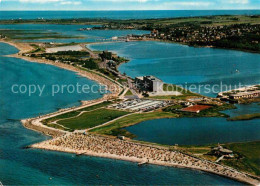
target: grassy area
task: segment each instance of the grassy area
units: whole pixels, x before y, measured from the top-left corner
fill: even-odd
[[[217,25],[224,25],[239,24],[248,23],[255,24],[259,24],[260,20],[260,16],[233,15],[225,15],[223,16],[214,16],[192,17],[169,18],[153,19],[142,19],[134,20],[136,19],[126,20],[101,19],[90,18],[58,19],[47,19],[42,20],[38,19],[34,19],[28,20],[30,19],[14,20],[2,20],[1,19],[0,24],[8,24],[31,23],[54,24],[90,24],[95,25],[100,24],[104,25],[107,24],[111,24],[116,25],[114,24],[127,25],[131,24],[136,25],[151,24],[160,25],[164,25],[181,24],[186,23],[201,24],[207,26],[212,25],[216,26]]]
[[[63,120],[58,121],[57,123],[63,125],[63,126],[74,130],[77,129],[85,129],[97,126],[107,122],[124,115],[128,114],[128,112],[115,110],[103,109],[102,108],[97,110],[86,112],[77,117]]]
[[[113,102],[107,101],[101,103],[88,107],[78,110],[79,111],[89,111],[103,107],[105,107],[111,104]]]
[[[133,95],[131,91],[129,90],[128,90],[125,95],[126,96],[132,96]]]
[[[235,155],[235,159],[224,159],[219,163],[232,167],[236,169],[256,175],[260,176],[260,155],[259,157],[260,151],[260,140],[255,142],[231,143],[222,145],[225,148],[232,150]],[[174,149],[190,154],[192,154],[199,157],[213,161],[214,161],[218,158],[215,156],[207,155],[208,152],[210,152],[212,147],[216,147],[217,145],[216,143],[215,145],[191,146],[179,146],[175,147],[171,146],[170,149]]]
[[[218,145],[211,145],[195,146],[191,145],[189,146],[183,146],[171,147],[171,149],[175,149],[182,152],[189,154],[194,155],[198,157],[212,161],[216,161],[217,159],[217,157],[209,155],[208,154],[211,150],[211,148],[216,146]]]
[[[256,142],[236,143],[229,144],[223,145],[227,148],[230,149],[235,153],[239,154],[241,157],[238,159],[228,160],[224,160],[221,162],[227,165],[238,169],[244,171],[254,174],[259,176],[260,174],[260,141],[258,141]]]
[[[260,118],[260,113],[255,113],[253,114],[248,114],[237,116],[230,118],[227,119],[230,121],[235,121],[246,120],[250,120]]]
[[[156,111],[158,112],[144,113],[136,113],[125,117],[113,122],[108,125],[104,126],[91,130],[91,132],[95,132],[100,134],[113,135],[118,135],[118,129],[121,129],[127,126],[133,125],[144,121],[149,120],[163,118],[171,118],[176,117],[176,115],[171,113]]]
[[[47,119],[42,121],[42,123],[49,126],[51,122],[53,122],[60,119],[65,119],[70,117],[74,117],[78,115],[80,113],[77,111],[73,111],[63,114],[50,118]]]
[[[81,113],[79,112],[85,111],[89,111],[100,108],[107,106],[111,104],[111,102],[107,101],[91,106],[81,109],[77,110],[78,111],[73,111],[63,114],[41,121],[45,124],[49,126],[51,122],[53,122],[60,119],[64,119],[77,116],[77,115]]]

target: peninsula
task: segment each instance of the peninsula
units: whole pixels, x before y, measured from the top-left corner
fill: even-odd
[[[97,100],[83,101],[80,106],[65,109],[61,109],[56,112],[34,118],[23,119],[22,122],[25,127],[52,136],[53,139],[28,146],[35,148],[73,153],[80,155],[86,155],[117,159],[136,162],[140,165],[149,163],[159,165],[196,169],[216,174],[254,185],[259,185],[259,177],[243,170],[235,169],[219,162],[221,159],[215,162],[211,160],[214,155],[209,158],[199,157],[192,153],[183,152],[177,145],[173,147],[133,140],[134,135],[123,128],[143,121],[161,118],[194,117],[229,117],[220,111],[236,107],[231,104],[227,103],[219,98],[211,98],[197,94],[175,85],[167,84],[152,75],[133,78],[119,72],[117,68],[120,64],[128,62],[130,60],[108,51],[93,51],[86,47],[88,43],[72,43],[30,42],[24,43],[16,41],[24,37],[14,38],[15,32],[8,34],[7,30],[0,30],[1,36],[0,42],[4,42],[14,46],[20,50],[18,54],[10,55],[28,61],[54,65],[61,68],[73,71],[84,77],[96,81],[104,86],[107,91],[105,96]],[[97,20],[75,19],[72,24],[102,24],[102,27],[94,27],[94,29],[140,29],[151,30],[151,34],[139,36],[127,36],[125,41],[138,40],[150,40],[148,39],[179,42],[191,45],[221,47],[221,43],[231,41],[240,42],[233,38],[240,37],[249,38],[250,45],[241,45],[237,47],[225,45],[229,48],[259,52],[259,38],[249,37],[252,33],[259,37],[257,31],[259,16],[239,16],[239,20],[234,16],[203,17],[191,18],[192,21],[187,23],[187,18],[150,20],[130,20],[118,23],[112,20]],[[0,23],[57,23],[61,21],[65,24],[72,20],[10,20],[8,21],[0,21]],[[222,158],[234,158],[229,154],[220,154]],[[201,19],[200,26],[196,26],[198,19]],[[224,26],[215,20],[221,19]],[[233,25],[237,21],[240,25]],[[213,27],[206,26],[210,23]],[[22,36],[24,31],[19,31]],[[82,29],[83,32],[89,29]],[[213,22],[208,22],[209,18]],[[223,152],[231,152],[227,150]]]

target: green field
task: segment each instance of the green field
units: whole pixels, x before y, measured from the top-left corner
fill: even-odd
[[[222,144],[222,146],[233,151],[235,158],[233,159],[224,159],[220,161],[220,164],[224,164],[228,166],[232,167],[241,171],[247,172],[258,176],[260,175],[260,140],[255,142],[231,143],[227,144]],[[214,161],[218,158],[216,156],[208,155],[207,154],[212,150],[210,149],[217,146],[217,144],[211,144],[213,145],[195,146],[179,146],[175,148],[173,147],[169,147],[189,154],[193,154],[199,157],[213,161]]]
[[[80,114],[80,112],[85,111],[89,111],[100,108],[107,106],[111,104],[111,102],[107,101],[91,106],[75,111],[73,111],[63,114],[57,116],[44,120],[43,119],[43,123],[49,125],[50,123],[60,119],[71,118],[69,117],[74,117]]]
[[[128,90],[125,95],[126,96],[132,96],[133,95],[131,91],[129,90]]]
[[[61,120],[57,122],[58,124],[62,125],[67,128],[74,130],[78,129],[78,130],[90,128],[97,126],[117,118],[124,115],[128,114],[128,112],[115,110],[111,110],[102,108],[92,111],[86,112],[77,117],[72,118],[68,119]]]
[[[78,110],[78,111],[82,112],[80,111],[89,111],[99,108],[105,107],[111,104],[113,102],[107,101],[101,103],[88,107]]]
[[[190,17],[171,18],[151,19],[136,19],[124,20],[102,19],[97,19],[93,18],[93,19],[88,18],[68,19],[55,19],[41,20],[37,19],[27,20],[26,19],[20,20],[2,20],[1,19],[0,24],[9,24],[30,23],[53,24],[81,24],[104,25],[108,24],[115,25],[142,25],[150,24],[159,25],[170,25],[187,23],[200,24],[207,26],[211,25],[222,25],[239,24],[248,23],[255,24],[259,24],[260,20],[260,16],[235,15],[226,15],[220,16],[222,15],[218,16],[212,16]]]
[[[246,120],[250,120],[260,118],[260,113],[256,113],[252,114],[247,114],[233,117],[228,119],[230,121],[235,121]]]
[[[120,133],[119,129],[123,129],[121,128],[139,123],[143,121],[155,119],[164,118],[172,118],[177,116],[177,115],[170,113],[164,112],[160,112],[156,111],[158,112],[144,113],[136,113],[125,117],[110,123],[111,124],[101,127],[91,130],[91,132],[95,132],[100,134],[113,135],[118,134],[119,131]],[[129,135],[128,137],[130,137]]]
[[[256,142],[237,143],[223,145],[227,148],[233,150],[233,152],[238,154],[242,157],[241,158],[232,160],[224,160],[223,163],[227,165],[238,169],[244,171],[254,174],[259,176],[260,174],[260,142],[258,141]]]

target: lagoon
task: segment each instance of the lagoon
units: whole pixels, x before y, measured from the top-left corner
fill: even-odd
[[[260,54],[247,53],[239,51],[208,48],[195,48],[173,43],[150,41],[145,42],[129,42],[97,44],[88,45],[91,49],[98,50],[107,50],[112,51],[121,56],[129,58],[130,62],[123,64],[119,67],[119,71],[133,77],[148,75],[152,75],[156,76],[167,83],[171,83],[187,87],[192,91],[200,93],[207,96],[215,97],[219,91],[229,89],[241,85],[245,85],[260,84]],[[197,86],[194,88],[191,86]]]
[[[227,121],[226,118],[206,117],[195,117],[191,118],[181,118],[163,119],[153,120],[142,122],[136,125],[124,128],[130,132],[136,135],[136,140],[146,141],[163,144],[172,145],[178,144],[181,145],[204,145],[221,143],[238,142],[256,141],[260,140],[260,119],[249,120],[245,121]],[[227,110],[222,112],[232,117],[244,114],[260,113],[260,106],[257,102],[249,105],[236,105],[236,109]]]
[[[185,118],[163,119],[153,120],[142,122],[139,124],[125,128],[127,130],[137,136],[137,137],[133,139],[151,142],[162,144],[171,145],[179,144],[177,145],[204,145],[221,143],[238,142],[256,141],[260,140],[260,126],[259,124],[260,120],[258,119],[247,121],[227,121],[226,118],[215,118]]]

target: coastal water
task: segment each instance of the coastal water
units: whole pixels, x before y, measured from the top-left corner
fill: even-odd
[[[85,99],[94,99],[100,97],[100,94],[76,94],[72,95],[68,93],[60,94],[56,96],[52,96],[47,90],[40,96],[34,95],[30,96],[13,94],[10,90],[13,84],[23,84],[28,85],[33,83],[41,85],[45,83],[47,87],[55,83],[61,84],[74,83],[78,82],[82,84],[95,84],[95,82],[79,77],[74,73],[48,65],[27,62],[23,60],[8,57],[0,56],[0,74],[1,78],[0,83],[0,100],[1,104],[0,135],[0,181],[5,185],[22,185],[43,184],[53,185],[68,184],[66,185],[93,184],[181,184],[201,184],[206,185],[210,184],[219,185],[238,185],[238,182],[215,175],[198,171],[156,166],[151,165],[143,167],[139,167],[134,163],[94,157],[78,157],[72,154],[63,153],[32,149],[23,149],[24,146],[50,138],[39,133],[24,128],[18,120],[22,118],[36,116],[40,113],[47,113],[52,112],[61,107],[68,107],[74,105],[79,105],[78,100]],[[0,55],[5,55],[18,52],[16,48],[0,43]]]
[[[148,42],[109,43],[88,45],[95,50],[107,50],[115,52],[122,56],[128,57],[131,61],[124,64],[119,67],[120,72],[134,77],[146,75],[155,75],[165,82],[190,87],[195,85],[195,88],[189,90],[205,95],[215,97],[223,85],[222,90],[231,89],[236,86],[243,85],[260,84],[260,55],[251,53],[229,50],[206,48],[196,48],[178,44],[157,42]],[[260,129],[259,120],[229,122],[224,118],[178,118],[174,119],[163,119],[147,121],[125,128],[130,132],[136,135],[138,140],[174,145],[174,144],[189,145],[196,145],[231,142],[253,141],[260,140]],[[260,107],[257,103],[248,105],[237,105],[237,109],[225,111],[225,113],[232,117],[237,115],[255,113],[259,113]],[[212,89],[205,89],[207,85]]]
[[[117,19],[143,19],[160,18],[183,17],[201,16],[222,15],[255,15],[260,14],[260,10],[164,10],[160,11],[152,10],[146,11],[5,11],[0,14],[0,19],[4,20],[17,19],[39,19],[37,18],[51,19],[86,18],[96,18]]]
[[[231,117],[233,117],[241,115],[250,114],[259,113],[260,111],[260,104],[258,103],[254,103],[250,104],[237,104],[236,107],[238,108],[229,110],[221,111],[224,113],[230,116]]]
[[[119,67],[119,71],[133,77],[148,75],[153,75],[159,78],[165,82],[180,85],[191,90],[191,91],[200,93],[204,95],[215,97],[219,91],[235,88],[234,86],[258,84],[260,83],[260,55],[258,54],[248,53],[239,51],[208,48],[196,48],[178,44],[152,41],[145,42],[128,42],[114,43],[98,44],[88,45],[95,50],[107,50],[115,52],[122,56],[129,58],[130,62],[123,64]]]
[[[81,28],[91,28],[95,25],[69,25],[47,24],[16,24],[10,25],[12,24],[7,24],[5,25],[0,25],[0,29],[22,30],[28,30],[28,32],[25,37],[33,37],[38,36],[40,35],[29,34],[27,34],[31,32],[52,33],[59,33],[59,36],[66,36],[81,37],[79,38],[69,38],[61,39],[63,38],[30,39],[24,39],[21,41],[30,42],[56,42],[60,43],[81,42],[100,42],[107,41],[113,37],[115,36],[119,37],[121,36],[125,36],[129,34],[135,34],[140,35],[149,33],[151,32],[140,30],[99,30],[81,31],[77,31]]]
[[[126,129],[137,136],[135,139],[137,140],[153,142],[162,144],[173,145],[177,144],[182,145],[200,145],[221,143],[234,142],[239,142],[256,141],[260,140],[260,124],[260,119],[257,119],[245,121],[227,121],[226,118],[206,117],[197,118],[184,118],[162,119],[146,121],[136,125],[128,127]],[[259,113],[260,107],[257,103],[252,105],[237,105],[238,108],[236,109],[225,111],[224,113],[228,114],[233,117],[238,115],[252,113]]]

